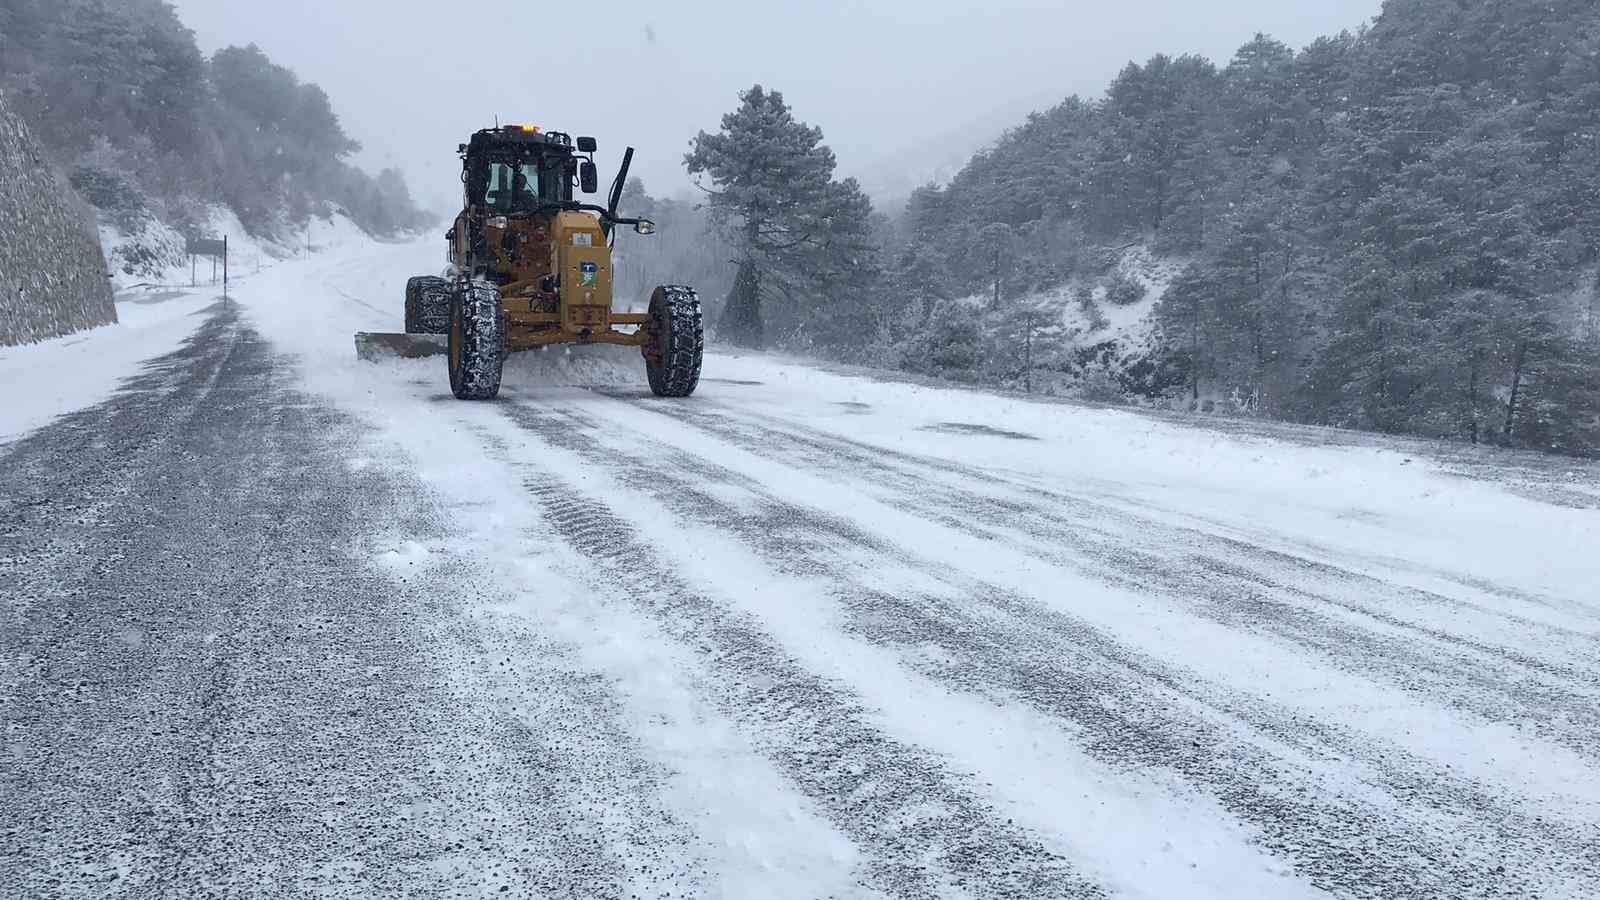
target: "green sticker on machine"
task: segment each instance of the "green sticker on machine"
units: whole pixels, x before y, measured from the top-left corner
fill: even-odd
[[[592,262],[582,262],[580,265],[580,286],[591,286],[597,284],[598,271],[598,267],[596,263]]]

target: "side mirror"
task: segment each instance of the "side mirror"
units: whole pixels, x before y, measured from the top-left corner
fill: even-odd
[[[596,193],[598,189],[598,175],[596,166],[593,162],[585,160],[579,165],[579,178],[581,191],[586,194]]]
[[[655,233],[656,229],[656,225],[653,221],[646,219],[640,219],[635,226],[636,233],[643,235],[647,235]]]
[[[595,138],[590,136],[581,136],[576,138],[576,147],[579,152],[588,153],[594,153],[597,149],[597,144]]]

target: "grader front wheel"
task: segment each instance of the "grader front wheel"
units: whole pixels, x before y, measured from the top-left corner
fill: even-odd
[[[496,397],[500,387],[505,350],[505,323],[498,287],[480,282],[463,282],[452,289],[448,335],[448,362],[451,387],[455,397],[464,400],[490,400]]]
[[[649,384],[655,395],[665,397],[687,397],[695,391],[701,372],[704,342],[701,307],[696,291],[684,286],[662,286],[655,289],[650,302],[646,342],[642,347]]]

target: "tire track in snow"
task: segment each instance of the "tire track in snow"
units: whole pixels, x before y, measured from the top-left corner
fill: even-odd
[[[1020,486],[980,470],[839,438],[730,419],[718,412],[695,409],[683,414],[693,425],[758,456],[814,469],[860,473],[856,481],[889,505],[976,537],[1021,546],[1039,560],[1144,593],[1156,592],[1217,623],[1235,629],[1263,630],[1312,652],[1343,671],[1376,677],[1421,697],[1529,731],[1592,759],[1600,759],[1600,672],[1590,636],[1525,621],[1518,622],[1533,644],[1555,645],[1570,655],[1570,661],[1558,661],[1426,626],[1384,611],[1385,606],[1449,608],[1462,606],[1456,599],[1394,585],[1330,565],[1250,545],[1243,541],[1138,517],[1084,498]],[[1023,491],[1039,498],[1010,499],[929,480],[927,470],[943,471],[1010,492]],[[1340,594],[1326,589],[1331,583],[1346,587]],[[603,392],[617,399],[634,399],[616,392]]]
[[[438,804],[443,810],[486,810],[492,830],[510,831],[510,840],[486,843],[473,827],[448,857],[448,867],[469,881],[483,868],[493,865],[510,894],[579,900],[625,900],[642,897],[692,897],[706,894],[704,859],[689,826],[666,809],[660,796],[666,773],[647,761],[620,713],[621,704],[604,678],[571,665],[568,649],[521,622],[489,614],[486,620],[461,620],[452,625],[450,638],[435,645],[450,657],[450,702],[468,724],[459,742],[446,742],[432,757],[438,771],[472,771],[476,777],[456,786],[457,796]],[[483,583],[478,560],[459,558],[428,574],[423,589],[452,592]],[[487,584],[481,610],[488,611],[499,589]],[[515,831],[532,824],[536,840]],[[503,756],[485,766],[484,756]],[[512,829],[495,829],[499,822],[511,824]],[[488,886],[472,893],[492,894]]]
[[[714,673],[723,693],[711,699],[727,717],[751,733],[758,747],[866,856],[864,886],[894,897],[931,898],[954,894],[987,898],[1101,898],[1107,894],[1030,834],[1010,824],[939,761],[923,751],[891,740],[868,722],[870,715],[849,693],[804,669],[755,624],[678,578],[627,521],[603,503],[549,473],[533,471],[523,481],[551,527],[602,571],[607,585],[657,621],[664,632],[695,652]],[[524,405],[502,404],[508,418],[540,440],[570,451],[574,445],[563,421],[550,419]]]
[[[899,549],[835,516],[784,502],[742,474],[652,440],[629,437],[629,452],[606,445],[604,427],[571,410],[519,406],[509,414],[550,443],[581,455],[692,522],[733,533],[783,573],[833,579],[835,596],[850,612],[854,632],[869,641],[897,648],[913,668],[958,690],[981,694],[1003,704],[1018,697],[1080,729],[1090,752],[1114,765],[1173,771],[1215,796],[1229,811],[1261,828],[1271,849],[1289,858],[1314,884],[1344,895],[1370,897],[1529,896],[1549,882],[1600,876],[1600,856],[1585,830],[1537,819],[1511,801],[1404,754],[1255,698],[1208,685],[1118,645],[1095,628],[929,560],[907,560]],[[884,564],[935,573],[950,589],[949,595],[892,596],[840,577],[864,551],[884,558]],[[755,511],[728,504],[700,487],[707,483],[734,485],[755,497]],[[1314,768],[1318,760],[1345,762],[1356,775],[1345,784],[1320,778]],[[1367,777],[1378,781],[1378,796],[1361,799],[1341,795]],[[1262,745],[1239,739],[1230,723],[1243,725],[1266,739]],[[683,405],[640,405],[676,417],[688,414]],[[1472,835],[1469,847],[1460,847],[1460,835]]]
[[[1400,591],[1410,601],[1447,611],[1468,610],[1499,618],[1526,629],[1530,637],[1566,638],[1578,644],[1577,662],[1591,664],[1585,675],[1599,673],[1586,649],[1590,634],[1534,621],[1499,608],[1419,589],[1402,588],[1334,564],[1266,548],[1218,533],[1178,527],[1104,503],[1085,493],[1070,493],[1008,478],[992,471],[941,458],[902,451],[800,426],[773,416],[724,404],[706,403],[689,412],[697,424],[750,448],[762,448],[765,455],[781,451],[820,468],[842,458],[879,476],[894,478],[900,487],[914,490],[927,484],[926,473],[939,473],[1024,498],[1011,500],[944,485],[954,498],[1007,505],[1005,512],[1030,512],[1050,520],[1066,510],[1078,515],[1069,522],[1074,528],[1091,527],[1108,540],[1124,541],[1156,527],[1166,543],[1181,534],[1176,543],[1218,542],[1253,558],[1274,561],[1288,568],[1382,592]],[[1506,588],[1476,583],[1456,573],[1421,569],[1404,561],[1379,560],[1380,565],[1398,561],[1405,569],[1466,585],[1475,591],[1537,605],[1549,605],[1551,601]],[[1100,495],[1119,504],[1146,508],[1155,516],[1174,514],[1136,499],[1104,494]],[[1531,664],[1548,666],[1548,662],[1502,647],[1485,648]],[[1416,622],[1394,619],[1392,623],[1447,640],[1458,637],[1447,632],[1426,631]],[[637,398],[615,390],[600,389],[596,392],[629,402]],[[1381,605],[1359,606],[1362,613],[1378,617],[1384,614]],[[1600,609],[1586,608],[1575,612],[1600,621]],[[1097,527],[1097,523],[1116,523],[1124,527],[1114,532]]]

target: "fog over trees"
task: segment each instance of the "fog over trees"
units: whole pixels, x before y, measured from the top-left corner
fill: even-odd
[[[343,131],[330,99],[317,85],[304,83],[253,46],[225,48],[207,59],[169,4],[155,0],[0,0],[0,86],[30,121],[71,181],[114,223],[128,227],[148,215],[181,227],[203,221],[207,204],[225,204],[255,234],[274,235],[311,214],[343,209],[359,224],[376,234],[392,234],[424,223],[398,171],[364,171],[345,161],[360,146]]]

